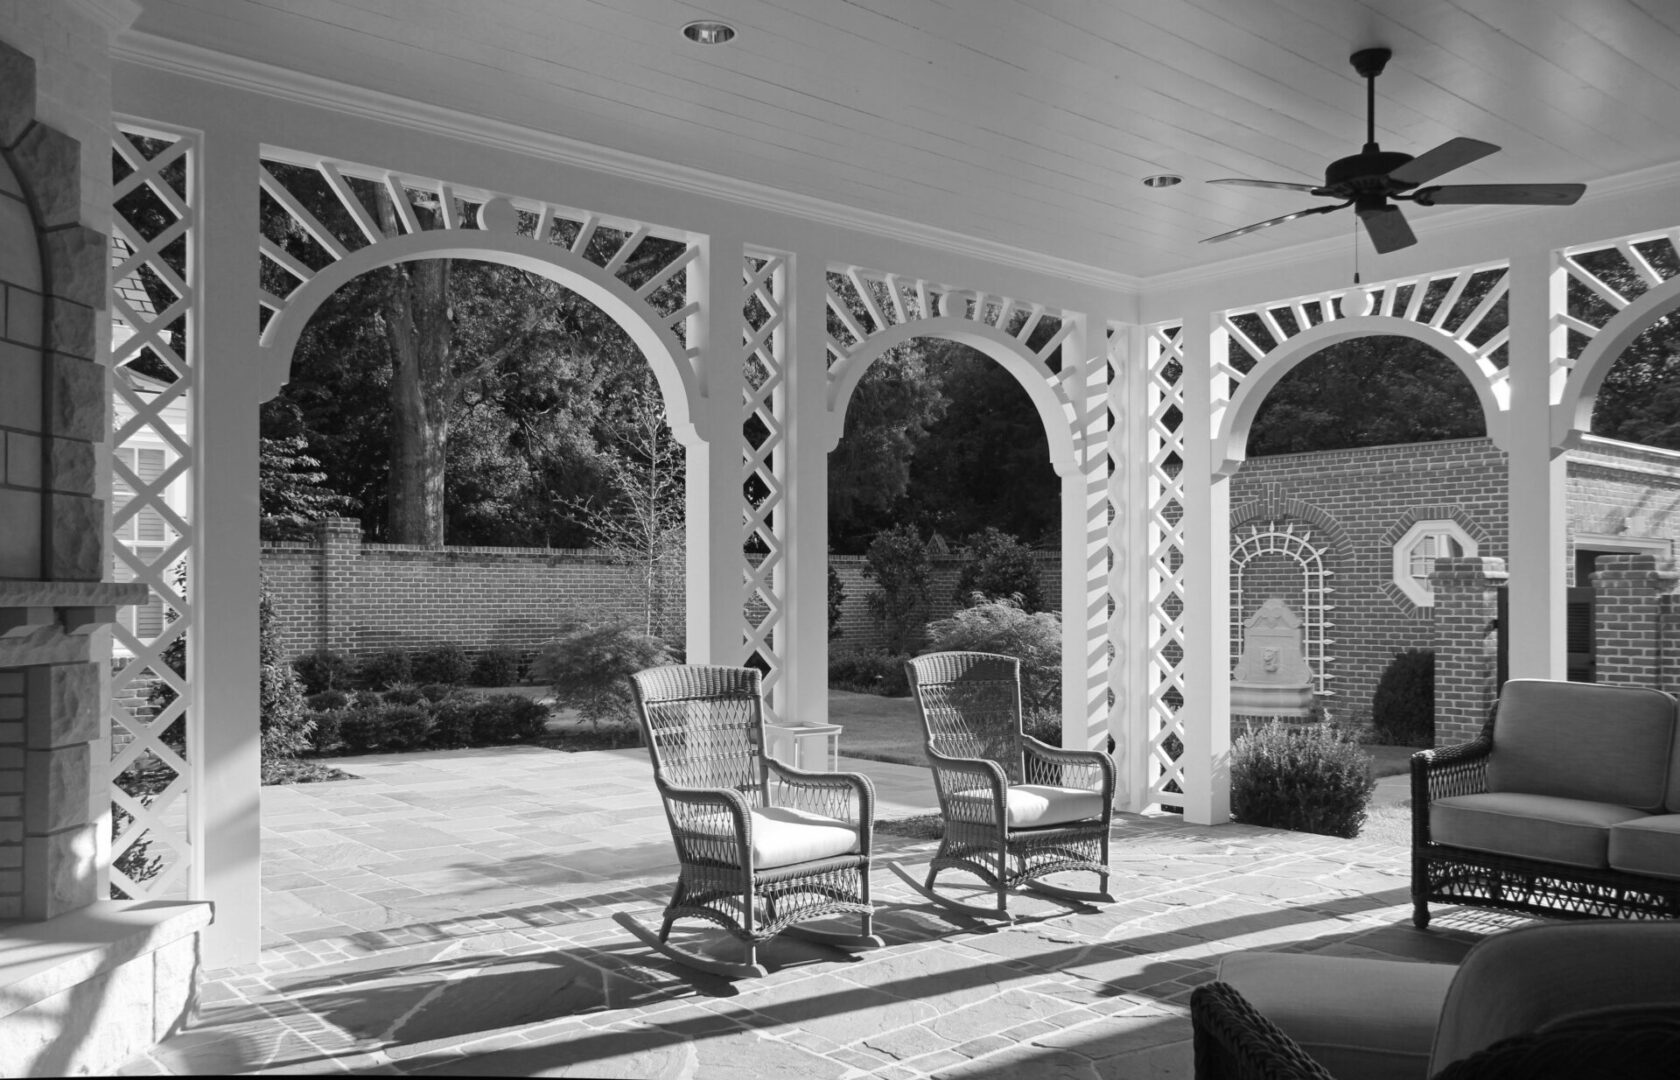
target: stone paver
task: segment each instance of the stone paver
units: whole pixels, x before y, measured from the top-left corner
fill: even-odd
[[[264,952],[256,965],[207,973],[195,1024],[122,1070],[127,1076],[258,1072],[627,1077],[918,1080],[1028,1074],[1043,1078],[1191,1077],[1188,996],[1229,952],[1278,949],[1453,962],[1478,938],[1522,921],[1489,913],[1437,909],[1431,932],[1411,928],[1405,849],[1242,826],[1194,827],[1171,815],[1117,817],[1111,855],[1116,905],[1073,910],[1036,896],[1011,897],[1019,922],[1004,928],[942,913],[881,866],[873,879],[884,948],[851,957],[787,938],[760,949],[769,976],[740,984],[691,972],[644,948],[610,919],[616,911],[656,917],[675,877],[675,860],[643,750],[567,754],[524,747],[345,759],[356,781],[264,789]],[[937,806],[925,769],[842,759],[874,779],[882,818],[928,813]],[[935,844],[877,834],[879,856],[921,869]],[[678,931],[696,941],[717,935],[702,925]]]

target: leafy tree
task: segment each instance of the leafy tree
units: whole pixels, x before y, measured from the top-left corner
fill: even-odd
[[[1023,610],[1030,613],[1041,610],[1044,606],[1038,566],[1032,551],[1016,538],[994,527],[989,526],[965,539],[963,551],[965,560],[961,568],[954,597],[959,605],[985,601],[1012,600]]]
[[[878,583],[866,599],[869,610],[887,638],[887,652],[897,654],[910,652],[920,634],[928,608],[928,582],[931,566],[926,548],[913,526],[904,523],[878,533],[870,544],[862,573]]]
[[[846,594],[844,587],[834,566],[830,564],[827,568],[826,582],[827,588],[827,619],[828,637],[831,641],[844,635],[839,626]]]
[[[634,701],[628,676],[643,669],[671,662],[671,654],[663,641],[623,623],[591,624],[572,622],[562,627],[560,634],[543,646],[532,666],[532,676],[553,686],[558,704],[575,710],[596,729],[603,723],[626,727],[635,723]]]
[[[1030,613],[1010,599],[985,600],[928,625],[931,648],[943,651],[979,651],[1014,656],[1021,661],[1022,699],[1023,713],[1036,716],[1048,713],[1059,714],[1061,695],[1062,630],[1060,616],[1050,612]]]
[[[930,428],[944,412],[947,404],[923,356],[921,341],[892,348],[870,366],[856,387],[847,409],[844,433],[829,459],[830,538],[840,553],[859,552],[879,529],[892,523],[910,491],[913,464],[926,441]]]
[[[310,523],[354,509],[356,500],[325,485],[328,477],[320,461],[307,452],[308,440],[300,411],[292,401],[276,400],[264,404],[259,451],[259,497],[261,537],[265,540],[301,539],[308,536]]]
[[[1252,424],[1248,446],[1250,456],[1474,437],[1486,433],[1480,404],[1469,381],[1446,356],[1411,337],[1376,335],[1344,341],[1314,354],[1288,373],[1267,395]]]

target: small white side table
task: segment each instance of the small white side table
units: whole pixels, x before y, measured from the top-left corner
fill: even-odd
[[[820,772],[838,771],[838,741],[843,727],[835,724],[767,724],[765,728],[768,754],[781,763],[802,770]]]

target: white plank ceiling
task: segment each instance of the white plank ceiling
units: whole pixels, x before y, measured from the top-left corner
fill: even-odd
[[[1205,185],[1214,176],[1319,181],[1329,160],[1357,152],[1364,138],[1364,86],[1347,61],[1355,48],[1386,44],[1396,55],[1378,84],[1377,137],[1384,148],[1416,154],[1458,134],[1499,144],[1504,151],[1446,176],[1441,182],[1585,181],[1591,183],[1680,161],[1680,0],[709,0],[703,5],[665,0],[144,0],[131,46],[142,54],[151,35],[695,169],[1118,273],[1144,278],[1307,241],[1349,235],[1352,212],[1314,217],[1212,246],[1200,238],[1320,202],[1307,194]],[[713,48],[688,43],[679,28],[694,18],[724,18],[739,31],[734,43]],[[1140,179],[1161,171],[1183,174],[1185,184],[1152,191]],[[1432,209],[1406,208],[1425,244]]]

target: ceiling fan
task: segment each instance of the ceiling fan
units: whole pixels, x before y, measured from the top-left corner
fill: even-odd
[[[1498,151],[1499,146],[1469,138],[1454,138],[1418,156],[1378,148],[1374,129],[1375,80],[1393,54],[1388,47],[1372,47],[1355,52],[1349,59],[1357,72],[1367,80],[1367,139],[1361,153],[1336,160],[1326,168],[1324,184],[1227,178],[1206,182],[1300,191],[1341,201],[1333,205],[1320,205],[1252,224],[1204,239],[1204,243],[1226,240],[1300,218],[1353,206],[1378,253],[1385,253],[1416,244],[1416,238],[1399,207],[1389,200],[1409,200],[1425,207],[1440,204],[1510,204],[1571,205],[1586,191],[1583,183],[1488,184],[1419,186],[1441,175]]]

